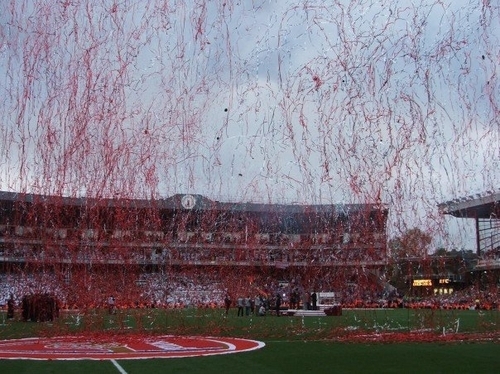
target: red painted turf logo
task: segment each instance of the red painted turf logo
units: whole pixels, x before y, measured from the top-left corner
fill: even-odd
[[[134,336],[104,337],[96,338],[72,337],[38,338],[31,338],[0,341],[0,359],[66,360],[115,360],[161,358],[173,358],[205,356],[236,353],[250,351],[264,347],[264,343],[258,341],[234,338],[196,337],[162,336],[146,337]]]

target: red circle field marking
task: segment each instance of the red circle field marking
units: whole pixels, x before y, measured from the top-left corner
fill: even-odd
[[[266,345],[262,342],[237,338],[201,337],[165,336],[120,336],[91,338],[82,336],[76,336],[45,338],[30,338],[6,340],[0,340],[0,359],[64,360],[115,360],[161,358],[173,358],[206,356],[245,352],[260,349]]]

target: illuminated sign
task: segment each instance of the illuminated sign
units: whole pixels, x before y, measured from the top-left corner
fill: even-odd
[[[430,279],[414,279],[412,285],[415,287],[432,286],[432,280]]]
[[[446,284],[451,283],[451,280],[447,278],[445,279],[439,279],[439,284]]]

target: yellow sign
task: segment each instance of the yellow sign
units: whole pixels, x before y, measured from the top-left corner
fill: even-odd
[[[451,280],[447,278],[445,279],[439,279],[439,284],[447,284],[451,282]]]
[[[431,286],[432,286],[432,280],[430,279],[415,279],[412,284],[414,287]]]

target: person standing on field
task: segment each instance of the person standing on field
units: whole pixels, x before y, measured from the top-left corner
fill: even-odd
[[[312,306],[312,310],[317,310],[317,295],[315,291],[313,291],[313,293],[311,295]]]
[[[237,300],[237,316],[244,316],[244,301],[243,297],[239,296]]]
[[[276,295],[276,301],[275,306],[276,316],[280,317],[281,301],[282,301],[281,296],[278,291],[278,293]]]
[[[231,299],[229,294],[227,292],[224,299],[225,311],[225,315],[227,316],[229,312],[229,310],[231,306]]]
[[[248,316],[250,315],[251,309],[251,300],[250,296],[247,296],[244,301],[245,307],[245,315]]]
[[[13,319],[14,317],[14,315],[15,303],[13,294],[11,293],[9,298],[7,302],[7,319]]]

